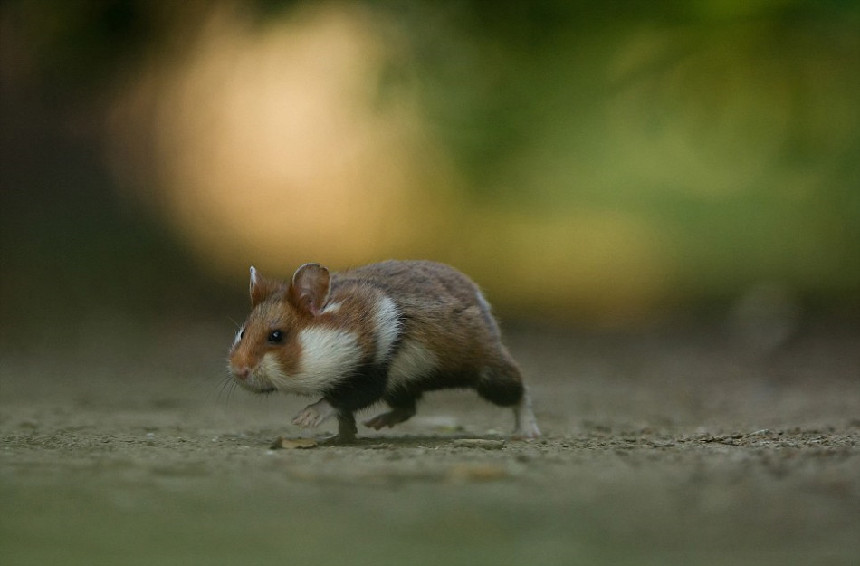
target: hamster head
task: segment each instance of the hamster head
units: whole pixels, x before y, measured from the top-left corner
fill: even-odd
[[[314,387],[320,385],[302,380],[302,330],[313,324],[315,318],[319,317],[328,298],[330,286],[330,276],[327,269],[317,264],[305,264],[298,269],[289,283],[265,278],[252,266],[250,270],[250,293],[252,309],[245,322],[235,336],[229,355],[229,370],[236,382],[245,389],[261,393],[279,390],[305,394],[315,394]]]

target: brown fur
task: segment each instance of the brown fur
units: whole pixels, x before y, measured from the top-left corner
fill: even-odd
[[[363,285],[380,286],[396,303],[404,320],[401,330],[402,340],[416,340],[438,356],[441,376],[465,376],[471,382],[465,385],[477,385],[481,368],[514,363],[501,343],[498,327],[490,312],[478,302],[479,289],[469,278],[449,266],[427,261],[389,261],[361,267],[335,276],[335,283],[346,291],[360,289]],[[520,379],[517,370],[515,378]]]

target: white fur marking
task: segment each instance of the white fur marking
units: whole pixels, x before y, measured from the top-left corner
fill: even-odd
[[[377,305],[375,317],[377,340],[376,357],[376,361],[380,362],[386,359],[393,344],[397,338],[399,333],[398,311],[394,301],[388,297],[383,297]]]
[[[319,395],[323,389],[347,377],[350,371],[358,362],[361,356],[361,351],[354,333],[313,327],[302,330],[298,336],[301,346],[301,357],[298,370],[293,376],[284,373],[278,360],[272,353],[265,353],[253,375],[255,383],[267,383],[279,391],[301,395]]]
[[[262,373],[271,380],[278,378],[286,378],[286,377],[282,370],[279,362],[273,353],[269,352],[264,355],[259,364],[259,368]]]
[[[325,306],[325,308],[320,312],[325,313],[338,313],[341,307],[341,303],[337,302],[332,302]]]
[[[400,386],[406,385],[417,378],[423,377],[436,369],[437,365],[437,355],[416,341],[405,341],[391,364],[388,375],[388,390],[395,389]]]
[[[478,303],[481,307],[486,313],[492,313],[492,308],[479,289],[476,293],[476,299]]]
[[[358,363],[361,357],[361,351],[354,333],[343,331],[311,327],[300,331],[298,338],[301,345],[301,356],[298,373],[290,378],[287,386],[282,389],[301,394],[318,394],[322,389],[347,377],[349,373]]]

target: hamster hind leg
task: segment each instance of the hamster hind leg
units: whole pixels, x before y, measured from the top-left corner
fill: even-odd
[[[541,434],[536,418],[532,410],[530,397],[528,393],[528,389],[524,388],[523,394],[520,404],[513,407],[515,422],[515,428],[512,436],[518,438],[538,438]]]
[[[475,389],[481,397],[500,407],[509,407],[513,410],[515,422],[513,436],[519,438],[532,438],[540,436],[540,431],[531,407],[531,401],[527,390],[523,384],[520,371],[516,364],[511,360],[506,351],[497,362],[482,369]]]
[[[364,425],[378,430],[385,427],[392,427],[413,417],[416,413],[416,406],[417,398],[413,396],[407,397],[399,397],[387,399],[386,400],[390,410],[363,421]]]

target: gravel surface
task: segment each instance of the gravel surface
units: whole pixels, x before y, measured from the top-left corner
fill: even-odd
[[[526,373],[544,438],[526,441],[507,438],[512,415],[483,402],[469,390],[428,394],[415,419],[380,433],[361,427],[357,446],[326,446],[318,442],[336,429],[332,422],[311,433],[297,430],[288,421],[308,400],[279,396],[256,397],[228,386],[223,362],[232,330],[215,325],[90,333],[108,339],[83,340],[59,354],[54,346],[6,352],[0,359],[0,486],[4,510],[0,522],[0,563],[15,564],[280,564],[294,562],[357,564],[859,564],[860,556],[860,332],[856,325],[831,323],[805,327],[787,342],[765,351],[750,347],[719,326],[696,326],[625,333],[595,333],[529,328],[508,332],[508,343]]]

